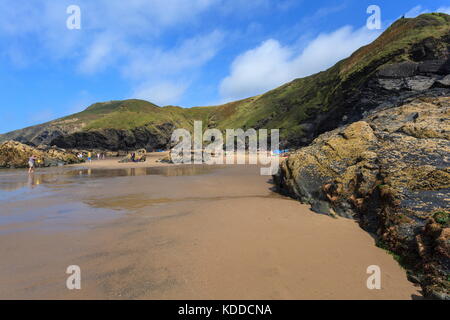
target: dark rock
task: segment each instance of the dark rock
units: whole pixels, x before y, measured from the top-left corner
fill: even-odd
[[[447,46],[442,44],[439,40],[431,37],[426,39],[420,43],[414,44],[411,50],[411,58],[415,61],[434,60],[441,59],[445,59],[449,57],[448,50]],[[447,38],[446,40],[447,44],[449,42]]]
[[[419,63],[415,62],[406,61],[399,63],[385,66],[380,69],[377,74],[380,77],[395,78],[410,77],[415,76],[419,65]]]
[[[280,172],[274,179],[280,191],[311,205],[316,211],[356,218],[363,229],[375,234],[384,247],[398,254],[407,268],[419,279],[426,295],[443,298],[448,297],[450,268],[450,230],[448,225],[450,210],[450,125],[450,98],[421,98],[404,105],[375,111],[362,120],[320,135],[310,145],[299,150],[282,163]],[[440,212],[439,219],[442,225],[435,222],[435,212]]]
[[[422,76],[416,76],[409,78],[405,79],[406,81],[406,85],[409,90],[420,91],[424,91],[429,89],[432,87],[436,80],[434,78]]]
[[[450,73],[450,59],[446,60],[442,59],[440,60],[431,60],[425,61],[419,64],[418,69],[419,72],[425,74],[430,74],[445,75],[449,73]]]
[[[450,88],[450,75],[448,75],[443,78],[439,80],[438,79],[435,83],[435,86],[437,86],[445,88]]]
[[[139,127],[134,129],[128,130],[107,129],[86,131],[76,132],[68,135],[60,136],[50,142],[53,145],[63,148],[99,149],[116,151],[119,150],[134,150],[140,148],[151,150],[166,147],[170,141],[173,125],[171,124],[163,124],[154,129],[149,129],[145,127]]]

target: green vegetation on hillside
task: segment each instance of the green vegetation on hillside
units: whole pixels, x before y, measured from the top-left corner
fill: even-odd
[[[442,13],[432,13],[420,15],[416,18],[406,18],[398,20],[391,25],[381,36],[369,45],[363,47],[358,50],[350,57],[343,61],[340,73],[343,79],[344,79],[355,73],[360,72],[375,61],[381,64],[405,61],[410,59],[408,52],[412,45],[417,43],[424,39],[431,37],[437,39],[449,33],[450,23],[450,15]]]
[[[303,78],[294,80],[264,94],[217,106],[186,108],[172,106],[160,107],[146,101],[134,99],[121,101],[113,101],[93,104],[84,111],[42,125],[65,126],[70,124],[74,130],[123,129],[131,129],[139,127],[145,127],[158,130],[158,126],[169,123],[177,127],[191,129],[195,120],[203,120],[204,126],[215,127],[223,130],[227,128],[254,128],[281,129],[280,138],[289,140],[301,138],[307,130],[308,124],[323,115],[340,114],[344,111],[340,109],[351,94],[359,92],[361,85],[383,66],[403,61],[413,60],[411,47],[429,39],[442,46],[442,50],[447,50],[446,43],[450,37],[450,15],[438,13],[422,15],[413,19],[400,19],[393,24],[374,42],[357,50],[354,54],[325,71]],[[39,125],[32,129],[33,134],[39,131]],[[442,37],[447,37],[445,41],[441,41]],[[22,130],[18,135],[23,136]]]
[[[354,89],[358,83],[366,79],[382,65],[409,60],[408,53],[412,45],[430,37],[437,39],[450,33],[450,15],[435,13],[422,15],[414,19],[402,19],[397,21],[376,40],[371,44],[360,49],[351,56],[325,71],[305,78],[297,79],[265,94],[250,100],[245,100],[236,106],[232,106],[234,113],[221,123],[220,127],[259,127],[289,129],[282,132],[282,136],[302,134],[302,122],[309,118],[312,114],[327,112],[338,97],[347,81],[351,81]]]
[[[213,108],[203,107],[191,108],[187,109],[173,106],[160,107],[144,100],[130,99],[131,100],[116,101],[97,103],[92,105],[82,112],[61,119],[62,121],[74,119],[85,124],[82,130],[111,129],[132,129],[138,127],[158,125],[166,123],[172,123],[178,126],[191,128],[194,120],[202,120],[207,122],[209,114]]]

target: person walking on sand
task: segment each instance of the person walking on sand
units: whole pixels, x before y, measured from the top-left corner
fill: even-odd
[[[91,152],[88,152],[88,160],[90,164],[92,159],[92,157],[91,159],[92,155]]]
[[[29,159],[28,163],[29,167],[29,171],[27,172],[31,173],[34,172],[35,167],[35,163],[37,158],[35,155],[32,155]]]

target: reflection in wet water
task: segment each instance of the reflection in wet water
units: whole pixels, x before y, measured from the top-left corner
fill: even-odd
[[[25,187],[32,189],[40,185],[46,184],[55,186],[62,185],[79,181],[78,179],[93,178],[100,178],[134,176],[159,175],[168,177],[175,176],[190,176],[211,173],[217,166],[213,167],[206,165],[184,165],[182,166],[152,167],[144,168],[130,168],[108,169],[92,169],[90,168],[72,169],[51,168],[44,171],[30,174],[23,171],[18,171],[10,170],[0,171],[0,190],[5,191],[14,191]]]
[[[188,166],[178,166],[158,167],[138,168],[104,169],[89,169],[79,170],[79,175],[84,176],[86,175],[98,178],[107,177],[130,176],[162,175],[163,176],[188,176],[209,173],[214,169],[210,166],[206,165],[192,165]]]
[[[23,174],[15,176],[9,175],[5,177],[0,176],[0,190],[7,191],[14,191],[21,188],[27,187],[33,189],[43,183],[43,175],[37,175],[32,173],[25,175]]]

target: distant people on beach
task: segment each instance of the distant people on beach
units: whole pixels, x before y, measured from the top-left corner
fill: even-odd
[[[97,160],[105,160],[106,158],[106,157],[105,153],[101,152],[97,152],[91,151],[93,152],[87,152],[87,161],[91,163],[93,159],[93,157],[96,157]],[[82,151],[77,154],[77,156],[80,160],[84,158],[85,156]]]
[[[31,173],[34,172],[36,164],[36,159],[38,158],[34,155],[32,155],[29,159],[28,163],[29,167],[29,171],[27,172]]]

